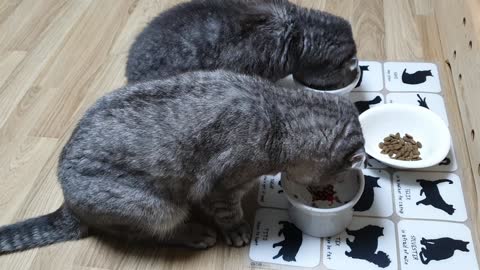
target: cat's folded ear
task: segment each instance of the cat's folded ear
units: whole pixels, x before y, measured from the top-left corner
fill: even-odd
[[[355,168],[362,169],[362,167],[366,159],[366,153],[364,149],[365,148],[360,148],[352,154],[351,154],[349,158],[349,162],[351,166],[351,168]]]
[[[266,10],[261,9],[257,8],[259,9],[251,10],[240,15],[240,19],[239,17],[241,28],[241,33],[244,34],[248,34],[252,32],[257,28],[267,24],[272,18],[272,14]]]
[[[241,28],[242,33],[249,33],[253,31],[259,27],[267,27],[267,29],[272,30],[271,28],[281,27],[282,26],[281,22],[285,20],[287,16],[285,7],[289,2],[286,0],[255,0],[251,1],[246,1],[253,6],[249,9],[239,14],[240,18],[240,22]]]

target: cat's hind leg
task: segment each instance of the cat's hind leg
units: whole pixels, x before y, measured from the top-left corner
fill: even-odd
[[[272,247],[274,248],[278,246],[282,246],[286,245],[285,240],[283,240],[279,242],[273,244]]]
[[[208,248],[216,243],[216,235],[215,231],[200,224],[187,222],[189,215],[189,204],[184,200],[170,197],[167,192],[156,190],[147,179],[141,181],[138,179],[116,178],[108,181],[91,177],[84,177],[82,182],[89,186],[79,192],[68,193],[65,197],[68,204],[79,218],[91,227],[100,232],[132,240],[152,240],[161,244],[185,246],[195,248]]]
[[[420,201],[416,202],[416,205],[424,204],[425,205],[431,205],[431,203],[429,199],[427,198],[424,199]]]

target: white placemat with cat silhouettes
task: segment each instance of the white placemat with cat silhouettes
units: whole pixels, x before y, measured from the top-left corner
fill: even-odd
[[[448,270],[455,269],[475,270],[479,268],[470,228],[472,224],[463,194],[462,179],[452,145],[451,153],[439,164],[431,168],[415,171],[401,171],[392,169],[371,158],[366,161],[367,169],[364,169],[366,183],[364,193],[354,209],[354,220],[346,231],[337,236],[323,239],[312,237],[303,233],[290,222],[287,211],[288,203],[281,186],[280,175],[262,177],[259,179],[258,206],[253,224],[253,234],[250,246],[248,263],[251,268],[276,269],[297,269],[301,268],[343,270],[352,269]],[[441,88],[437,66],[433,63],[360,61],[362,75],[359,83],[350,96],[360,113],[380,104],[387,103],[398,103],[413,104],[427,108],[441,116],[448,125],[448,119]],[[334,200],[336,194],[331,194],[330,199]]]

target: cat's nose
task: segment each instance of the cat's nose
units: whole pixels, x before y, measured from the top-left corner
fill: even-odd
[[[359,65],[358,58],[356,56],[354,57],[349,61],[349,65],[350,71],[356,71],[354,70],[358,69],[358,63]]]

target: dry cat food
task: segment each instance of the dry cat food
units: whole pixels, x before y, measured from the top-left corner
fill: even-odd
[[[310,186],[306,188],[310,193],[312,196],[312,201],[328,201],[329,206],[333,205],[334,202],[341,203],[342,203],[336,194],[336,190],[335,192],[334,187],[332,184],[321,187],[314,187]],[[315,206],[317,205],[313,205],[311,206]]]
[[[415,141],[411,135],[407,133],[401,138],[400,133],[390,134],[389,136],[385,137],[383,142],[379,143],[379,148],[382,149],[381,153],[387,155],[393,159],[409,161],[414,161],[421,160],[420,153],[419,149],[423,147],[420,141]]]

